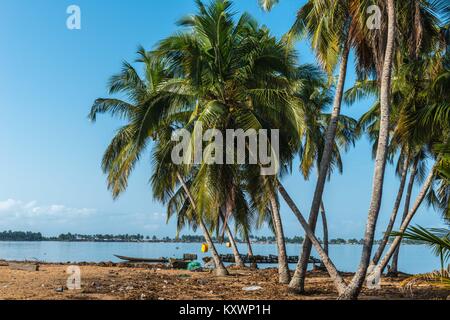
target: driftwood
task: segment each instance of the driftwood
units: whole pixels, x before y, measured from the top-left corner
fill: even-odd
[[[34,272],[39,271],[39,264],[33,264],[15,263],[9,263],[9,265],[8,265],[11,270],[17,270]]]

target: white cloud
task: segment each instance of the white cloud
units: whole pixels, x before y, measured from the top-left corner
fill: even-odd
[[[84,208],[74,208],[59,204],[43,205],[38,205],[37,201],[26,202],[13,199],[9,199],[4,201],[0,201],[0,217],[3,219],[8,219],[16,218],[14,219],[31,218],[40,218],[44,219],[59,218],[67,219],[80,217],[87,217],[96,213],[96,209]]]
[[[0,201],[0,212],[10,211],[11,210],[19,204],[16,200],[10,199],[9,199],[5,201]]]
[[[67,232],[88,234],[101,233],[133,233],[165,235],[173,235],[175,231],[175,219],[172,219],[170,226],[166,224],[166,216],[163,211],[137,212],[130,213],[120,212],[116,212],[87,208],[75,208],[59,204],[44,204],[37,201],[24,201],[12,199],[8,199],[4,201],[0,200],[0,231],[7,230],[18,230],[40,232],[46,235],[57,235],[61,233]]]

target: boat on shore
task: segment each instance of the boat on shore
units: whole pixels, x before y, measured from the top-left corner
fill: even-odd
[[[128,262],[137,263],[169,263],[174,260],[179,261],[184,261],[188,262],[193,261],[197,259],[197,255],[189,254],[184,254],[182,259],[171,259],[162,257],[160,258],[144,258],[130,257],[118,255],[115,255],[115,257]],[[256,255],[252,257],[247,255],[241,255],[241,259],[242,259],[244,263],[271,264],[278,264],[278,256],[274,255],[262,256],[264,255]],[[234,263],[235,259],[234,255],[230,254],[224,255],[219,255],[223,262],[228,263]],[[321,260],[314,257],[310,257],[308,264],[318,265],[323,264]],[[298,256],[288,256],[288,262],[293,264],[298,262],[299,258]]]
[[[113,255],[116,257],[121,260],[122,260],[135,263],[168,263],[169,261],[169,259],[165,258],[153,258],[155,259],[147,258],[142,258],[130,257],[118,255]]]

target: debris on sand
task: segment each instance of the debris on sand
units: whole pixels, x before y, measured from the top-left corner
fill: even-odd
[[[250,287],[245,287],[241,290],[246,291],[258,291],[263,289],[262,287],[258,286],[248,286]]]
[[[206,272],[191,272],[184,270],[169,270],[154,266],[138,267],[130,265],[118,264],[114,266],[102,266],[94,264],[80,266],[82,273],[81,285],[83,289],[79,291],[67,290],[64,284],[67,280],[66,266],[62,264],[42,264],[39,272],[24,272],[20,270],[12,270],[7,266],[0,266],[0,299],[23,300],[29,299],[38,300],[150,300],[223,300],[296,300],[300,299],[333,300],[337,298],[337,293],[329,276],[326,272],[319,272],[309,273],[306,282],[306,290],[311,294],[307,295],[297,295],[290,292],[286,285],[278,284],[278,272],[277,268],[251,271],[247,270],[236,270],[229,268],[230,276],[224,277],[217,277],[214,273]],[[402,282],[405,278],[401,278],[394,280],[383,277],[383,285],[381,290],[373,291],[364,289],[360,299],[415,299],[420,300],[433,299],[446,300],[449,294],[448,289],[419,286],[415,288],[414,297],[410,297],[401,290]],[[346,280],[354,276],[350,273],[342,273]]]

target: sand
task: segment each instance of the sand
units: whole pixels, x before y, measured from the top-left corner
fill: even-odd
[[[325,272],[311,272],[307,280],[307,295],[298,295],[289,291],[286,286],[277,283],[277,270],[272,269],[266,270],[232,269],[229,277],[216,277],[210,271],[196,272],[163,269],[165,266],[138,266],[107,263],[103,264],[85,264],[80,266],[81,272],[81,290],[69,290],[66,286],[68,276],[66,272],[68,265],[45,264],[40,265],[39,271],[32,271],[12,270],[4,261],[0,266],[0,299],[9,300],[223,300],[322,300],[333,299],[337,297],[332,283]],[[395,279],[383,278],[381,290],[364,290],[361,299],[446,299],[450,294],[449,289],[437,288],[426,285],[412,288],[413,290],[402,288],[401,284],[405,277]],[[260,286],[260,290],[247,292],[242,289],[251,286]],[[347,278],[352,276],[348,273]]]

